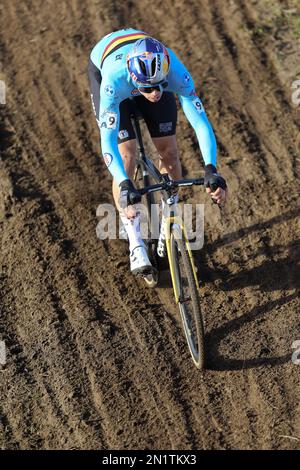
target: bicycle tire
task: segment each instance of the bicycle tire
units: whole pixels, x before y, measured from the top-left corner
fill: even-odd
[[[180,226],[175,223],[171,225],[170,235],[171,237],[171,255],[175,273],[175,281],[177,284],[179,294],[179,301],[178,305],[181,316],[183,327],[189,350],[195,365],[198,369],[204,369],[205,365],[205,334],[203,317],[201,311],[199,293],[193,269],[187,247],[187,242],[184,235],[181,230]],[[189,290],[184,291],[184,276]]]

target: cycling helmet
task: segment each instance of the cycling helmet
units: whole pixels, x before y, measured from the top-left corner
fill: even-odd
[[[169,54],[165,46],[155,39],[151,37],[146,37],[135,42],[127,57],[127,67],[131,77],[137,86],[152,86],[164,82],[170,67],[170,59]]]

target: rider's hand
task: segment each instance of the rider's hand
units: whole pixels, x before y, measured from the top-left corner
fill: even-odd
[[[210,164],[205,166],[205,173],[204,184],[206,188],[206,192],[211,196],[213,201],[218,204],[225,203],[227,197],[228,191],[227,185],[225,180],[217,171],[214,165]]]
[[[135,207],[134,209],[133,205],[141,201],[141,196],[134,186],[130,179],[125,180],[119,185],[120,187],[119,205],[122,210],[127,218],[134,218],[136,214]]]

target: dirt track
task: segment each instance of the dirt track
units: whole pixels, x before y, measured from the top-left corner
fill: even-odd
[[[0,105],[0,138],[1,310],[0,339],[7,342],[7,365],[0,367],[0,444],[4,449],[113,449],[300,449],[299,366],[292,364],[292,342],[300,339],[299,304],[299,111],[291,103],[289,85],[273,55],[283,29],[274,41],[275,28],[267,36],[254,29],[260,18],[250,1],[201,0],[152,2],[144,15],[146,2],[68,1],[3,1],[0,12],[1,78],[7,83],[7,105]],[[206,202],[206,243],[203,251],[197,254],[208,337],[208,370],[203,374],[195,372],[184,343],[181,327],[166,303],[168,294],[162,289],[148,290],[129,273],[126,246],[122,241],[100,242],[95,235],[97,204],[111,201],[111,179],[99,155],[98,133],[90,106],[86,72],[87,59],[91,46],[105,33],[131,25],[150,32],[175,50],[192,72],[219,141],[219,167],[230,184],[231,199],[222,217],[199,190],[192,192],[189,202]],[[178,140],[186,175],[202,174],[203,164],[191,129],[181,113]],[[291,2],[280,2],[282,8],[291,9]]]

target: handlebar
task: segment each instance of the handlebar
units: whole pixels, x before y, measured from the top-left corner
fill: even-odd
[[[200,185],[204,185],[204,178],[199,178],[195,179],[191,179],[173,180],[165,181],[161,183],[156,184],[145,187],[138,190],[141,196],[148,193],[162,190],[165,191],[169,191],[176,188],[184,186]]]

